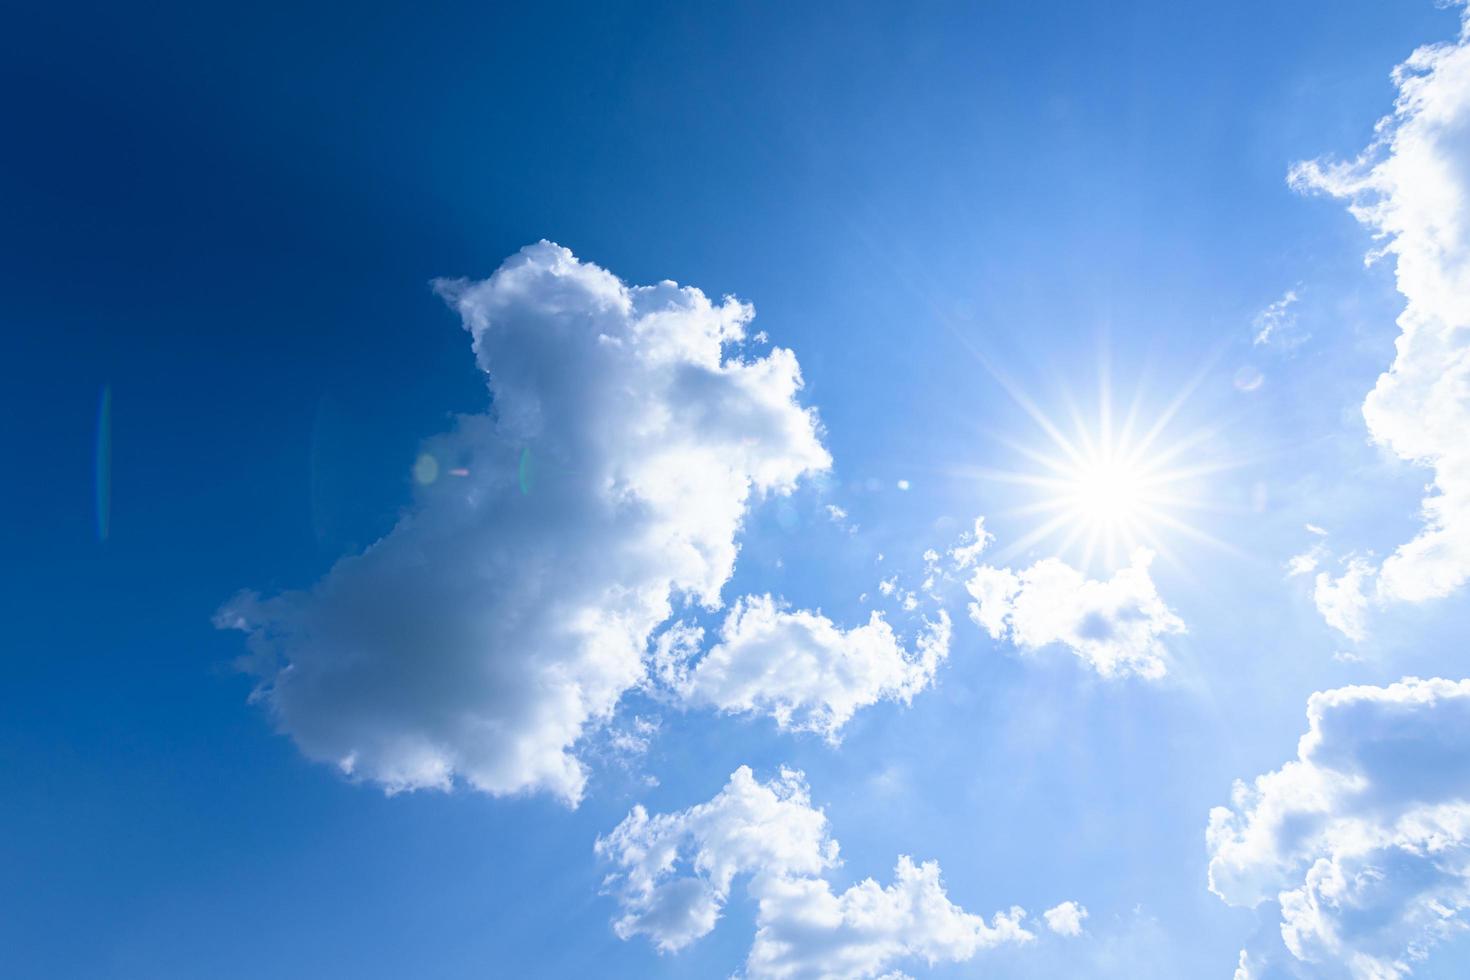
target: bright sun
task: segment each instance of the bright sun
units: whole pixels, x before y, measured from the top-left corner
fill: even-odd
[[[1007,560],[1050,539],[1059,539],[1052,553],[1063,556],[1079,550],[1083,568],[1099,560],[1113,568],[1142,546],[1171,558],[1165,537],[1168,531],[1225,548],[1224,544],[1191,524],[1186,515],[1201,509],[1216,509],[1206,502],[1205,476],[1230,467],[1227,463],[1201,460],[1201,448],[1213,433],[1200,429],[1166,441],[1166,434],[1193,385],[1189,385],[1170,405],[1146,422],[1142,417],[1141,400],[1136,398],[1120,424],[1116,426],[1105,374],[1095,416],[1072,412],[1071,433],[1065,431],[1019,391],[1002,380],[1002,384],[1042,430],[1050,444],[1036,448],[1036,440],[1002,440],[1031,463],[1025,468],[1011,471],[981,470],[974,474],[983,478],[1022,485],[1032,490],[1026,503],[999,516],[1030,516],[1039,523],[996,556]]]
[[[1108,458],[1090,460],[1071,474],[1066,503],[1074,510],[1079,519],[1100,524],[1123,522],[1135,519],[1144,504],[1143,496],[1146,483],[1142,473],[1132,467],[1124,460]]]

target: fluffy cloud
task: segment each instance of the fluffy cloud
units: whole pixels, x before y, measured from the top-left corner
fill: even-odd
[[[615,888],[624,913],[613,926],[623,940],[639,934],[648,936],[661,950],[676,951],[713,930],[737,873],[764,877],[815,876],[837,863],[838,845],[828,834],[825,813],[811,806],[808,791],[800,773],[785,769],[769,783],[758,783],[749,767],[740,767],[713,799],[679,812],[650,816],[640,804],[609,835],[596,841],[595,853],[623,869],[608,880]],[[685,874],[675,873],[682,864]]]
[[[1311,161],[1294,167],[1290,179],[1297,188],[1322,191],[1349,200],[1351,213],[1383,241],[1372,257],[1393,256],[1398,288],[1406,300],[1393,364],[1366,399],[1362,411],[1373,439],[1402,459],[1434,470],[1432,493],[1422,502],[1423,530],[1384,561],[1376,577],[1376,599],[1417,601],[1448,595],[1470,578],[1470,399],[1470,18],[1467,14],[1459,41],[1420,48],[1393,73],[1399,92],[1393,114],[1380,123],[1376,142],[1355,161],[1334,164]]]
[[[755,359],[737,353],[753,309],[731,298],[714,304],[701,291],[669,282],[635,288],[554,244],[541,242],[508,259],[487,281],[439,281],[438,291],[461,316],[494,401],[490,414],[461,417],[453,431],[430,441],[416,502],[388,535],[361,554],[344,558],[313,588],[266,597],[243,593],[219,612],[218,624],[247,631],[260,699],[306,754],[395,791],[463,782],[493,794],[545,789],[575,804],[585,784],[584,768],[570,750],[590,725],[607,719],[624,691],[642,680],[648,637],[682,597],[715,607],[736,559],[738,530],[752,495],[788,493],[801,477],[829,466],[814,414],[796,402],[802,379],[794,354],[778,347]]]
[[[938,667],[948,654],[951,626],[944,612],[919,635],[914,653],[908,653],[880,612],[873,612],[867,624],[844,631],[818,612],[785,609],[768,595],[747,597],[735,603],[720,631],[718,644],[689,666],[698,632],[677,634],[671,643],[660,643],[656,658],[661,676],[687,704],[712,706],[726,711],[768,713],[782,729],[817,732],[835,742],[841,729],[858,709],[886,699],[906,702],[931,683]]]
[[[826,880],[778,878],[763,883],[758,891],[757,933],[747,961],[748,976],[776,980],[863,980],[884,974],[893,963],[919,959],[931,963],[968,961],[979,951],[1007,943],[1026,943],[1035,938],[1022,924],[1026,913],[1017,906],[995,915],[989,923],[953,904],[944,891],[937,862],[914,863],[907,855],[899,858],[891,885],[883,887],[870,877],[836,895]]]
[[[1080,571],[1055,558],[1044,559],[1021,571],[983,565],[976,567],[965,587],[974,599],[969,608],[971,618],[995,639],[1008,639],[1021,649],[1034,650],[1059,642],[1104,677],[1136,675],[1156,679],[1166,674],[1166,654],[1161,637],[1186,630],[1184,624],[1162,601],[1147,570],[1154,556],[1144,549],[1133,553],[1131,564],[1106,581],[1087,579]]]
[[[1281,938],[1294,961],[1311,965],[1311,975],[1380,980],[1404,976],[1440,939],[1464,929],[1470,904],[1470,681],[1408,679],[1386,687],[1358,686],[1316,693],[1308,701],[1309,732],[1299,742],[1297,758],[1274,771],[1235,786],[1232,806],[1213,810],[1207,833],[1211,889],[1230,904],[1248,906],[1275,900],[1281,910]],[[1253,951],[1242,956],[1240,976],[1258,976],[1261,957]]]
[[[714,799],[679,812],[651,816],[640,806],[595,847],[598,854],[620,868],[606,880],[624,910],[613,926],[621,938],[645,934],[662,950],[675,951],[713,930],[737,874],[749,876],[749,892],[757,902],[756,935],[745,966],[748,977],[775,980],[863,980],[879,976],[903,960],[963,962],[984,949],[1007,943],[1025,943],[1035,937],[1023,927],[1024,911],[1015,907],[986,921],[959,908],[947,898],[936,862],[919,864],[900,856],[892,884],[885,887],[869,878],[837,894],[821,875],[837,863],[838,845],[828,834],[825,814],[813,806],[801,774],[786,770],[769,783],[758,783],[748,766],[739,768]]]
[[[1073,937],[1078,936],[1082,933],[1082,923],[1089,916],[1086,908],[1073,901],[1066,901],[1044,912],[1043,917],[1048,928],[1056,934]]]

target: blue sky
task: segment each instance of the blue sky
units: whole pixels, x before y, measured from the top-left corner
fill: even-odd
[[[1462,8],[1393,0],[1373,3],[1051,5],[635,5],[37,9],[14,12],[4,38],[3,301],[7,682],[0,686],[0,971],[8,976],[881,977],[1454,976],[1470,906],[1470,684],[1461,685],[1470,543],[1467,479],[1470,113]],[[867,880],[908,913],[853,925]],[[901,854],[942,868],[943,900],[895,871]],[[1084,542],[1108,522],[1131,525],[1111,555]],[[1117,433],[1136,404],[1133,434],[1101,449],[1105,399]],[[1077,512],[1043,536],[1035,531],[1062,500]],[[841,925],[797,929],[818,908]]]

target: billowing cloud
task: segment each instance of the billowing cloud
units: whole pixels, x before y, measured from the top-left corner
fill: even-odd
[[[803,476],[829,467],[815,415],[796,401],[802,381],[795,355],[779,347],[752,359],[738,353],[753,308],[730,298],[714,304],[699,290],[671,283],[634,288],[553,243],[525,247],[485,281],[440,281],[436,288],[462,318],[494,401],[489,414],[460,417],[453,431],[429,441],[417,501],[388,535],[360,554],[344,558],[313,588],[266,597],[245,593],[220,610],[218,624],[247,631],[260,700],[305,753],[394,791],[465,783],[493,794],[546,790],[574,804],[586,777],[571,748],[591,725],[607,719],[624,691],[643,680],[647,640],[680,598],[716,607],[738,552],[736,538],[751,495],[788,493]]]
[[[1013,907],[987,921],[952,904],[944,889],[937,864],[900,857],[890,886],[866,879],[837,894],[821,875],[837,864],[838,846],[828,833],[825,813],[812,806],[802,775],[787,769],[768,783],[759,783],[747,766],[739,768],[715,798],[682,811],[651,816],[640,806],[595,846],[599,855],[619,868],[606,882],[624,910],[613,926],[621,938],[644,934],[662,950],[675,951],[713,930],[737,875],[749,876],[748,890],[757,903],[756,933],[746,964],[746,975],[761,980],[868,980],[907,960],[960,962],[999,944],[1029,942],[1035,937],[1023,927],[1024,910]]]
[[[1133,554],[1130,566],[1120,569],[1108,580],[1088,579],[1083,573],[1056,558],[1044,559],[1021,571],[982,565],[976,567],[965,587],[975,601],[969,605],[970,617],[996,639],[1006,639],[1022,650],[1034,650],[1060,643],[1104,677],[1140,676],[1153,679],[1165,676],[1167,653],[1161,639],[1168,634],[1185,632],[1185,625],[1162,601],[1148,572],[1153,553],[1141,549]]]
[[[1213,809],[1207,833],[1211,889],[1230,904],[1251,907],[1270,900],[1280,904],[1282,939],[1289,956],[1315,976],[1350,976],[1358,980],[1401,978],[1442,939],[1465,929],[1470,905],[1470,681],[1407,679],[1387,687],[1357,686],[1316,693],[1308,700],[1308,733],[1299,741],[1297,758],[1249,783],[1236,782],[1231,806]],[[1242,956],[1240,976],[1260,976],[1262,955],[1252,951]]]
[[[690,665],[694,650],[689,633],[678,634],[672,644],[659,644],[658,662],[662,678],[687,704],[711,706],[725,711],[770,714],[782,729],[818,732],[833,742],[857,710],[882,700],[908,701],[932,682],[938,667],[948,655],[951,627],[948,614],[940,610],[938,621],[928,623],[917,639],[913,653],[907,651],[881,613],[872,611],[868,623],[845,631],[817,611],[789,610],[768,595],[747,597],[735,603],[720,630],[718,643]]]
[[[1393,114],[1380,122],[1376,141],[1355,161],[1332,164],[1313,161],[1293,167],[1290,181],[1300,189],[1322,191],[1349,200],[1351,213],[1383,242],[1370,258],[1393,257],[1397,284],[1405,299],[1394,361],[1364,402],[1363,413],[1373,439],[1402,459],[1434,470],[1432,491],[1422,504],[1423,529],[1384,561],[1374,580],[1376,599],[1417,601],[1448,595],[1470,578],[1470,409],[1470,18],[1467,14],[1459,41],[1420,48],[1393,73],[1399,92]]]

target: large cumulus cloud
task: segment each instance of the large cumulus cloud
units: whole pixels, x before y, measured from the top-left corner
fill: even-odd
[[[1408,679],[1385,687],[1355,686],[1313,694],[1308,703],[1309,729],[1298,745],[1297,758],[1249,783],[1236,783],[1231,806],[1212,810],[1208,833],[1210,888],[1230,904],[1247,906],[1276,901],[1281,912],[1282,970],[1271,967],[1272,947],[1242,954],[1240,976],[1296,975],[1379,980],[1404,976],[1444,938],[1465,929],[1470,908],[1470,681]]]
[[[1417,601],[1448,595],[1470,578],[1470,348],[1470,16],[1466,16],[1458,42],[1421,47],[1393,73],[1399,94],[1393,114],[1380,122],[1378,139],[1359,159],[1344,163],[1307,162],[1292,169],[1293,185],[1347,198],[1352,214],[1381,238],[1380,254],[1393,257],[1398,288],[1405,300],[1394,361],[1364,402],[1363,413],[1372,439],[1405,461],[1433,469],[1432,490],[1422,503],[1423,530],[1384,560],[1369,594],[1377,601]],[[1332,625],[1359,628],[1360,621],[1339,618]],[[1364,590],[1361,577],[1344,584]]]
[[[795,355],[779,347],[758,358],[739,355],[752,307],[668,282],[635,288],[552,243],[527,246],[486,280],[436,282],[439,292],[462,318],[493,399],[489,413],[465,417],[425,447],[438,473],[390,533],[361,554],[345,557],[314,587],[271,596],[243,593],[219,611],[219,624],[248,632],[259,698],[305,754],[396,790],[466,784],[494,794],[546,790],[574,804],[582,792],[586,775],[572,748],[590,725],[609,716],[623,692],[642,680],[648,637],[684,597],[714,608],[733,569],[741,520],[753,495],[788,493],[803,476],[830,466],[814,414],[796,401],[802,381]]]

